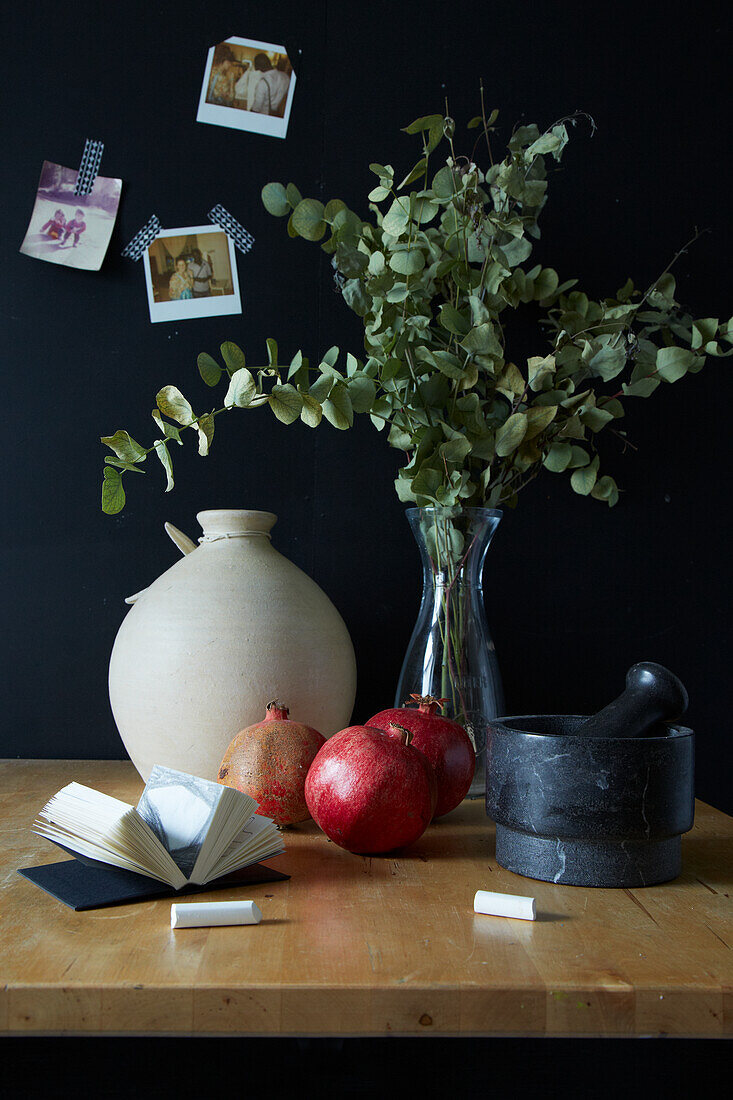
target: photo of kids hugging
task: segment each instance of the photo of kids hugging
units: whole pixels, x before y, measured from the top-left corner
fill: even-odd
[[[232,36],[209,50],[199,101],[197,121],[283,138],[286,136],[296,79],[292,64],[284,46]]]
[[[89,270],[99,270],[108,247],[120,200],[121,180],[97,176],[91,193],[85,197],[74,194],[78,171],[50,162],[44,162],[37,191],[35,203],[26,235],[20,249],[21,253],[53,263]]]

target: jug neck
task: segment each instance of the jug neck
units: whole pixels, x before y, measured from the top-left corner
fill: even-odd
[[[270,512],[251,510],[219,509],[202,511],[197,514],[197,519],[203,530],[203,535],[198,541],[203,544],[226,539],[255,537],[259,536],[270,540],[270,531],[277,520],[277,516]]]

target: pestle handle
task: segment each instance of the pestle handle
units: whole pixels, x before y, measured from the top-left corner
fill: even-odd
[[[688,693],[679,678],[663,666],[652,662],[639,662],[630,668],[626,677],[626,688],[620,696],[587,720],[578,728],[577,733],[586,736],[628,738],[648,736],[655,724],[661,721],[673,721],[684,713],[688,704]]]

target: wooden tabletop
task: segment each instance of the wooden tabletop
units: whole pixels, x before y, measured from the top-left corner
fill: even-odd
[[[0,766],[0,833],[5,860],[0,893],[0,1030],[12,1033],[331,1035],[644,1035],[717,1036],[733,1034],[733,910],[731,903],[733,818],[698,802],[694,829],[683,841],[683,873],[675,883],[635,890],[598,890],[549,884],[516,876],[495,864],[493,830],[479,802],[468,802],[426,833],[412,849],[394,858],[353,856],[327,841],[312,822],[285,832],[286,854],[270,863],[292,875],[292,880],[200,895],[204,898],[252,897],[264,914],[260,926],[170,930],[170,899],[75,913],[15,873],[18,867],[56,861],[59,850],[29,832],[35,813],[50,796],[72,779],[132,802],[143,787],[130,762],[4,761]],[[477,888],[536,897],[537,922],[473,915],[472,900]]]

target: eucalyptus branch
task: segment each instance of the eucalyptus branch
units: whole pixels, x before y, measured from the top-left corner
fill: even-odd
[[[303,198],[294,184],[267,183],[262,192],[264,206],[274,216],[287,218],[290,235],[318,243],[331,256],[337,288],[364,325],[364,360],[333,346],[312,366],[299,350],[288,363],[279,363],[277,342],[267,339],[267,366],[248,370],[243,351],[230,340],[221,345],[220,358],[201,352],[197,368],[208,387],[228,386],[222,405],[198,415],[176,386],[164,386],[156,398],[154,442],[143,447],[124,429],[102,439],[107,448],[102,495],[103,510],[114,513],[124,505],[123,475],[137,471],[152,452],[164,467],[168,491],[173,485],[171,447],[190,429],[203,456],[209,452],[219,414],[234,408],[252,409],[268,405],[279,422],[317,428],[324,420],[337,430],[348,430],[358,414],[366,415],[406,459],[394,483],[401,501],[449,508],[509,502],[542,472],[567,474],[574,492],[614,505],[619,495],[614,479],[601,474],[598,438],[606,428],[615,435],[628,397],[647,398],[660,386],[698,371],[709,358],[733,355],[733,319],[694,318],[679,310],[671,268],[701,235],[696,231],[642,296],[629,281],[614,297],[594,301],[547,266],[526,267],[548,186],[548,165],[559,162],[580,112],[568,115],[541,131],[537,125],[519,126],[511,135],[503,159],[495,157],[490,138],[498,112],[487,114],[481,86],[481,114],[468,125],[482,131],[469,156],[462,154],[449,111],[417,119],[404,129],[421,140],[421,156],[397,186],[392,165],[371,164],[378,183],[368,194],[369,221],[340,201]],[[502,315],[532,303],[541,306],[540,330],[549,329],[551,350],[516,365],[507,346]],[[476,159],[481,137],[486,141],[487,164]],[[431,180],[432,162],[440,163]]]

